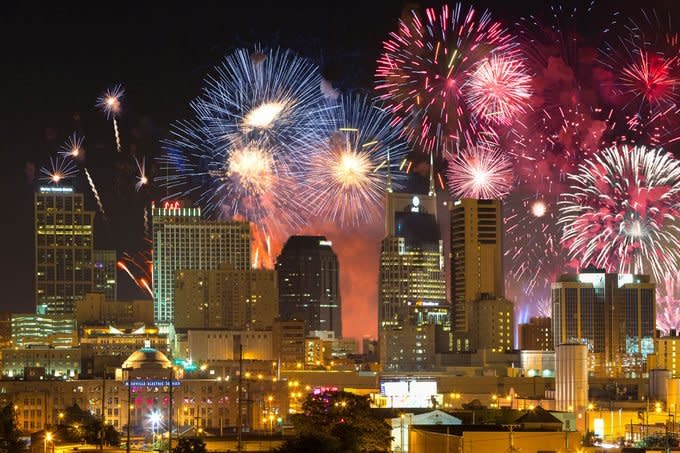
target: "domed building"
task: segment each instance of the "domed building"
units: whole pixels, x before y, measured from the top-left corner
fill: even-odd
[[[122,368],[126,370],[162,370],[171,368],[173,363],[161,352],[147,345],[130,355],[122,364]]]

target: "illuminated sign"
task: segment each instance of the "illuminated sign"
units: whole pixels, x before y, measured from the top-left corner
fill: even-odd
[[[180,209],[180,205],[179,201],[166,201],[163,206],[163,209]]]
[[[578,275],[578,282],[589,284],[588,283],[592,284],[597,287],[601,287],[604,286],[604,282],[605,274],[601,273],[582,273]]]
[[[72,193],[73,189],[70,187],[40,187],[40,192],[43,193],[49,192],[56,193]]]
[[[388,398],[387,407],[412,408],[431,407],[433,397],[439,398],[437,391],[437,382],[434,380],[406,380],[391,380],[380,382],[381,396]]]
[[[320,246],[332,246],[332,241],[324,240],[320,240],[319,243]]]
[[[412,199],[412,206],[411,211],[414,212],[419,212],[420,200],[418,196],[414,196]]]

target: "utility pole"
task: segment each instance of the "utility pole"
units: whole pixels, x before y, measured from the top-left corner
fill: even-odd
[[[522,426],[521,425],[514,424],[510,424],[506,425],[501,425],[509,428],[509,446],[508,450],[505,450],[509,453],[515,453],[520,451],[514,447],[514,441],[513,432],[514,428],[518,428]]]
[[[173,409],[173,395],[174,373],[174,366],[170,367],[169,392],[169,398],[168,433],[168,453],[172,453],[172,431]]]
[[[132,394],[131,387],[131,368],[127,368],[123,370],[127,372],[127,384],[128,389],[127,410],[127,434],[126,453],[131,453],[131,444],[130,446],[131,438],[131,415],[132,401],[131,392]]]
[[[106,394],[105,396],[106,380],[106,372],[104,371],[102,382],[101,405],[101,417],[102,423],[100,433],[100,440],[99,451],[103,451],[105,428],[106,419],[105,418],[105,400]]]
[[[239,345],[239,369],[238,390],[237,405],[238,409],[237,414],[237,452],[242,452],[242,400],[243,390],[242,386],[243,382],[243,351],[242,342]]]

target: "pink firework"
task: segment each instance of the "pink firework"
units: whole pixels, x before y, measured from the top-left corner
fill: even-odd
[[[640,100],[641,104],[666,106],[674,104],[680,99],[680,78],[678,78],[678,58],[675,56],[667,58],[639,49],[629,65],[621,69],[620,84],[623,91]]]
[[[642,147],[629,148],[623,145],[606,149],[579,165],[577,172],[568,176],[570,184],[569,192],[564,194],[559,208],[560,214],[559,224],[563,226],[562,241],[574,266],[579,268],[591,265],[612,272],[652,274],[658,282],[667,274],[677,272],[680,259],[680,227],[676,224],[680,214],[680,162],[664,151]]]
[[[680,273],[666,275],[663,281],[663,285],[657,285],[657,328],[667,334],[672,330],[680,331]]]
[[[472,6],[466,10],[459,3],[452,7],[445,5],[439,10],[427,8],[424,15],[414,10],[409,17],[400,20],[397,32],[391,33],[383,45],[383,54],[379,57],[376,74],[379,96],[395,116],[395,126],[402,124],[405,138],[425,152],[437,151],[441,145],[462,140],[471,143],[482,140],[494,142],[497,136],[484,117],[475,118],[463,93],[464,85],[480,62],[496,53],[502,53],[509,58],[517,54],[518,48],[511,36],[499,22],[493,21],[489,12],[485,10],[480,16]]]
[[[522,60],[518,58],[509,58],[494,54],[480,63],[472,73],[470,79],[464,86],[464,91],[472,112],[490,123],[495,124],[509,125],[518,114],[525,112],[528,107],[528,101],[532,94],[531,79]]]
[[[503,153],[496,149],[479,145],[469,147],[452,157],[449,161],[447,171],[448,184],[451,195],[456,198],[500,199],[509,192],[512,186],[513,176],[512,163]]]

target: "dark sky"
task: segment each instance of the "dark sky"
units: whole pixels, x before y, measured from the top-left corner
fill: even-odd
[[[117,2],[109,3],[91,2],[90,6],[74,8],[62,1],[38,5],[34,2],[18,2],[26,5],[5,5],[0,20],[0,135],[2,214],[0,229],[0,310],[33,310],[33,254],[32,195],[35,185],[30,178],[57,150],[66,137],[75,130],[86,136],[86,163],[100,189],[110,220],[97,220],[96,247],[135,251],[142,247],[142,207],[145,201],[156,197],[152,192],[134,193],[134,172],[129,153],[151,157],[159,155],[159,139],[166,133],[168,122],[188,116],[188,102],[199,93],[203,76],[231,49],[260,43],[291,48],[321,64],[325,76],[343,88],[370,89],[381,42],[394,25],[409,1],[366,1],[320,2],[309,3],[252,1],[190,2]],[[127,92],[120,121],[122,140],[127,153],[116,154],[111,123],[93,107],[97,96],[107,87],[116,82],[124,83]],[[545,1],[486,1],[474,4],[492,8],[496,18],[512,18],[545,8]],[[81,177],[75,184],[86,194],[88,205],[95,210],[95,202]],[[124,297],[141,296],[126,282],[121,292]],[[658,8],[667,9],[673,1],[654,2]],[[638,9],[643,3],[629,1],[625,8]]]

